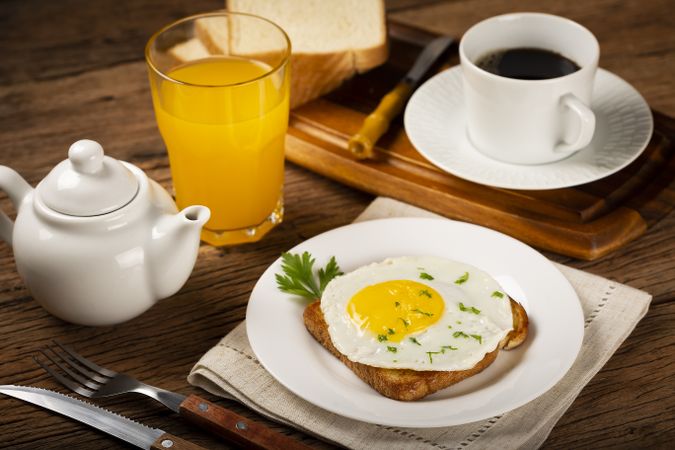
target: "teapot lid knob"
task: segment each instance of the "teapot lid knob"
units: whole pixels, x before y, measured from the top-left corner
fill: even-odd
[[[104,152],[102,147],[98,142],[88,139],[84,139],[76,142],[69,147],[68,157],[75,171],[84,174],[94,174],[100,171],[103,167],[103,162]]]

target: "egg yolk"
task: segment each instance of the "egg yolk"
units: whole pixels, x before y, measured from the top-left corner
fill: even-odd
[[[428,285],[410,280],[392,280],[365,287],[352,297],[347,306],[348,314],[360,328],[368,330],[375,334],[380,341],[400,342],[406,335],[423,330],[439,320],[444,308],[444,301],[440,294]]]

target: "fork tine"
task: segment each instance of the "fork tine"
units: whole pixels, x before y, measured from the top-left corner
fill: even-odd
[[[105,376],[110,377],[114,377],[118,373],[99,366],[78,354],[67,345],[63,345],[57,341],[53,339],[53,343],[59,347],[69,355],[81,364],[86,367],[93,371]]]
[[[78,370],[79,373],[76,373],[69,368],[68,366],[63,364],[56,359],[52,357],[49,353],[42,349],[39,349],[40,353],[44,356],[50,361],[62,370],[68,375],[76,381],[88,388],[95,391],[101,386],[98,384],[91,381],[95,381],[98,382],[98,380],[92,380],[86,378],[79,374],[86,375]],[[67,361],[63,360],[62,356],[57,353],[51,347],[47,346],[46,349],[50,350],[57,358],[61,358],[67,365],[68,363]],[[74,369],[76,367],[70,366]]]
[[[92,397],[95,393],[95,392],[85,388],[64,377],[60,374],[53,370],[48,366],[44,364],[41,360],[34,356],[33,355],[33,360],[48,373],[59,382],[66,387],[75,392],[85,397]]]
[[[48,349],[65,364],[71,368],[74,371],[78,373],[82,376],[87,378],[93,380],[98,383],[103,384],[110,380],[109,378],[99,374],[83,366],[67,354],[59,350],[52,346],[48,345],[44,348]],[[54,361],[55,365],[57,363]]]

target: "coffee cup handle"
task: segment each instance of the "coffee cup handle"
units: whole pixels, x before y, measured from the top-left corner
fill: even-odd
[[[571,110],[579,118],[579,133],[572,143],[562,142],[555,147],[555,152],[564,152],[569,153],[577,151],[587,146],[590,142],[593,136],[595,128],[595,115],[589,107],[572,94],[566,94],[561,99],[561,105]]]

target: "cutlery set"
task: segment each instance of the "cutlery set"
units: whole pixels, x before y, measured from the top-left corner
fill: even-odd
[[[196,395],[187,396],[145,384],[128,375],[103,368],[77,353],[70,347],[54,341],[53,345],[48,345],[39,351],[52,365],[37,357],[33,358],[37,364],[61,384],[79,395],[93,399],[115,396],[130,393],[138,393],[156,400],[186,420],[230,442],[246,448],[261,449],[280,449],[301,450],[309,447]],[[151,428],[92,404],[46,389],[26,386],[0,385],[0,393],[19,399],[58,413],[93,427],[143,449],[163,449],[168,448],[184,450],[204,448],[159,429]]]

